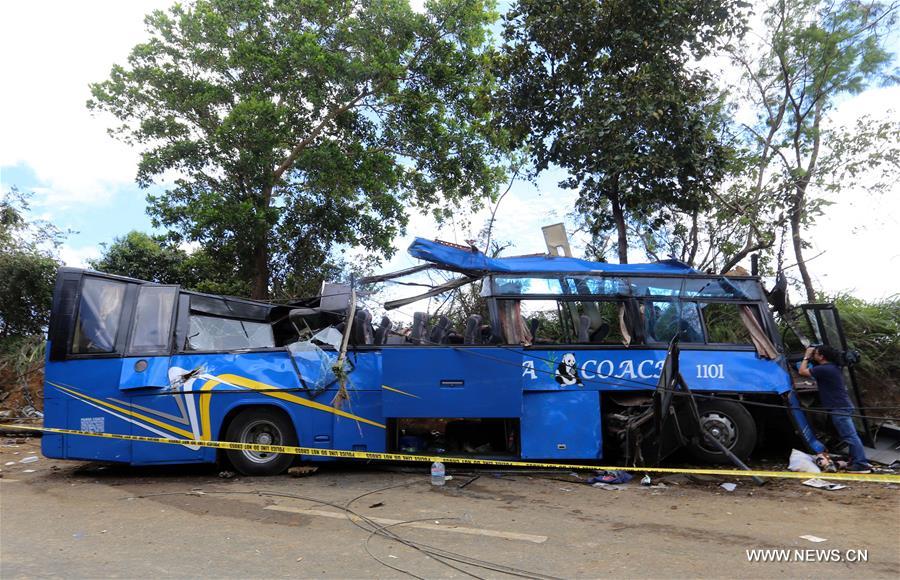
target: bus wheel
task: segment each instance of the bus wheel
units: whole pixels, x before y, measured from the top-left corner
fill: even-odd
[[[270,445],[286,445],[295,446],[298,440],[291,421],[281,412],[270,408],[248,408],[238,413],[229,424],[226,433],[226,441]],[[237,471],[245,475],[277,475],[287,469],[294,459],[293,455],[244,450],[226,450],[226,456]]]
[[[698,407],[701,426],[715,437],[729,450],[740,459],[746,459],[756,446],[757,438],[757,429],[753,417],[741,403],[729,400],[707,400],[698,403]],[[689,449],[693,456],[701,461],[709,463],[730,463],[727,456],[699,435],[696,442],[690,444]]]

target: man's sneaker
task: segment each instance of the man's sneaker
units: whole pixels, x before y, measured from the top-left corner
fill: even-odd
[[[872,469],[871,465],[860,464],[849,465],[846,471],[853,474],[865,474],[872,473]]]

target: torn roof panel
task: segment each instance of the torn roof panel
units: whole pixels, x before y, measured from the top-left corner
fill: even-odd
[[[495,258],[491,258],[476,249],[472,249],[417,237],[407,250],[411,256],[433,263],[439,267],[465,272],[492,273],[536,273],[635,274],[701,274],[679,260],[668,260],[644,264],[615,264],[596,262],[574,258],[545,255]]]

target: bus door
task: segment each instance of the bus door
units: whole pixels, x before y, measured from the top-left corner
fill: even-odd
[[[857,409],[864,407],[859,390],[854,367],[859,358],[859,353],[849,349],[839,314],[837,308],[832,304],[825,304],[804,304],[799,307],[803,314],[808,326],[812,331],[816,343],[830,346],[836,349],[844,359],[842,369],[846,383],[849,387],[848,393]],[[861,417],[855,419],[856,426],[866,444],[873,445],[870,426],[867,419]]]
[[[133,433],[156,437],[194,439],[195,435],[190,418],[190,409],[184,395],[171,384],[170,375],[173,334],[179,294],[178,285],[138,285],[118,387],[119,393],[114,402],[127,403],[133,420],[141,428],[133,427]],[[134,441],[132,449],[133,463],[145,463],[200,460],[200,455],[195,448],[181,447]]]

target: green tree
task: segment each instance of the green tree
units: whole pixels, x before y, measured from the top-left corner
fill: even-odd
[[[750,38],[731,54],[744,71],[746,94],[758,112],[756,123],[745,126],[751,136],[751,145],[758,158],[758,180],[771,179],[771,188],[756,187],[756,194],[761,201],[781,207],[790,230],[791,243],[808,301],[815,301],[816,293],[802,252],[808,246],[803,231],[823,210],[826,203],[821,195],[826,192],[838,193],[847,186],[855,186],[860,175],[871,170],[891,171],[894,175],[884,174],[866,186],[871,191],[894,186],[900,161],[900,125],[883,120],[865,119],[854,127],[829,126],[829,116],[841,96],[858,93],[877,81],[892,81],[890,66],[893,57],[885,48],[886,38],[897,22],[898,3],[855,1],[822,2],[814,0],[772,0],[764,10],[764,34]]]
[[[0,349],[6,349],[8,344],[24,337],[42,334],[48,323],[56,271],[59,265],[55,252],[66,234],[49,223],[39,220],[28,221],[27,216],[30,196],[13,187],[0,197]]]
[[[361,245],[375,254],[392,254],[391,241],[407,222],[406,207],[442,215],[452,207],[493,194],[501,174],[488,127],[490,77],[487,73],[488,27],[495,17],[490,0],[430,0],[424,14],[412,11],[407,0],[199,0],[147,16],[150,39],[132,49],[127,66],[114,66],[108,80],[91,85],[90,110],[110,112],[122,122],[112,133],[143,148],[137,182],[144,187],[170,171],[180,176],[164,194],[148,197],[155,224],[168,227],[172,241],[198,241],[209,259],[225,267],[235,266],[255,298],[296,291],[287,284],[320,276],[320,268],[335,247],[346,244]]]
[[[744,4],[735,0],[706,1],[682,0],[661,3],[657,0],[577,0],[551,3],[538,0],[519,0],[505,18],[497,74],[501,81],[499,100],[502,126],[508,129],[514,142],[524,144],[532,154],[537,172],[553,164],[566,168],[571,177],[563,184],[581,191],[576,205],[595,236],[612,227],[617,232],[619,262],[627,262],[628,219],[652,228],[660,226],[667,216],[658,210],[671,206],[686,212],[703,207],[724,173],[730,150],[717,139],[720,100],[711,87],[710,74],[690,65],[692,60],[704,57],[741,24],[736,9]]]
[[[111,245],[104,245],[101,257],[89,262],[91,268],[102,272],[120,275],[163,284],[188,284],[183,280],[185,264],[189,255],[184,251],[167,243],[165,236],[153,236],[137,231],[131,231],[124,236],[115,238]]]
[[[115,239],[113,243],[103,247],[102,255],[88,264],[95,270],[164,284],[177,284],[187,289],[218,294],[239,295],[249,295],[249,282],[241,279],[236,267],[227,268],[209,258],[201,248],[189,253],[176,246],[163,235],[150,235],[137,231],[132,231]]]

